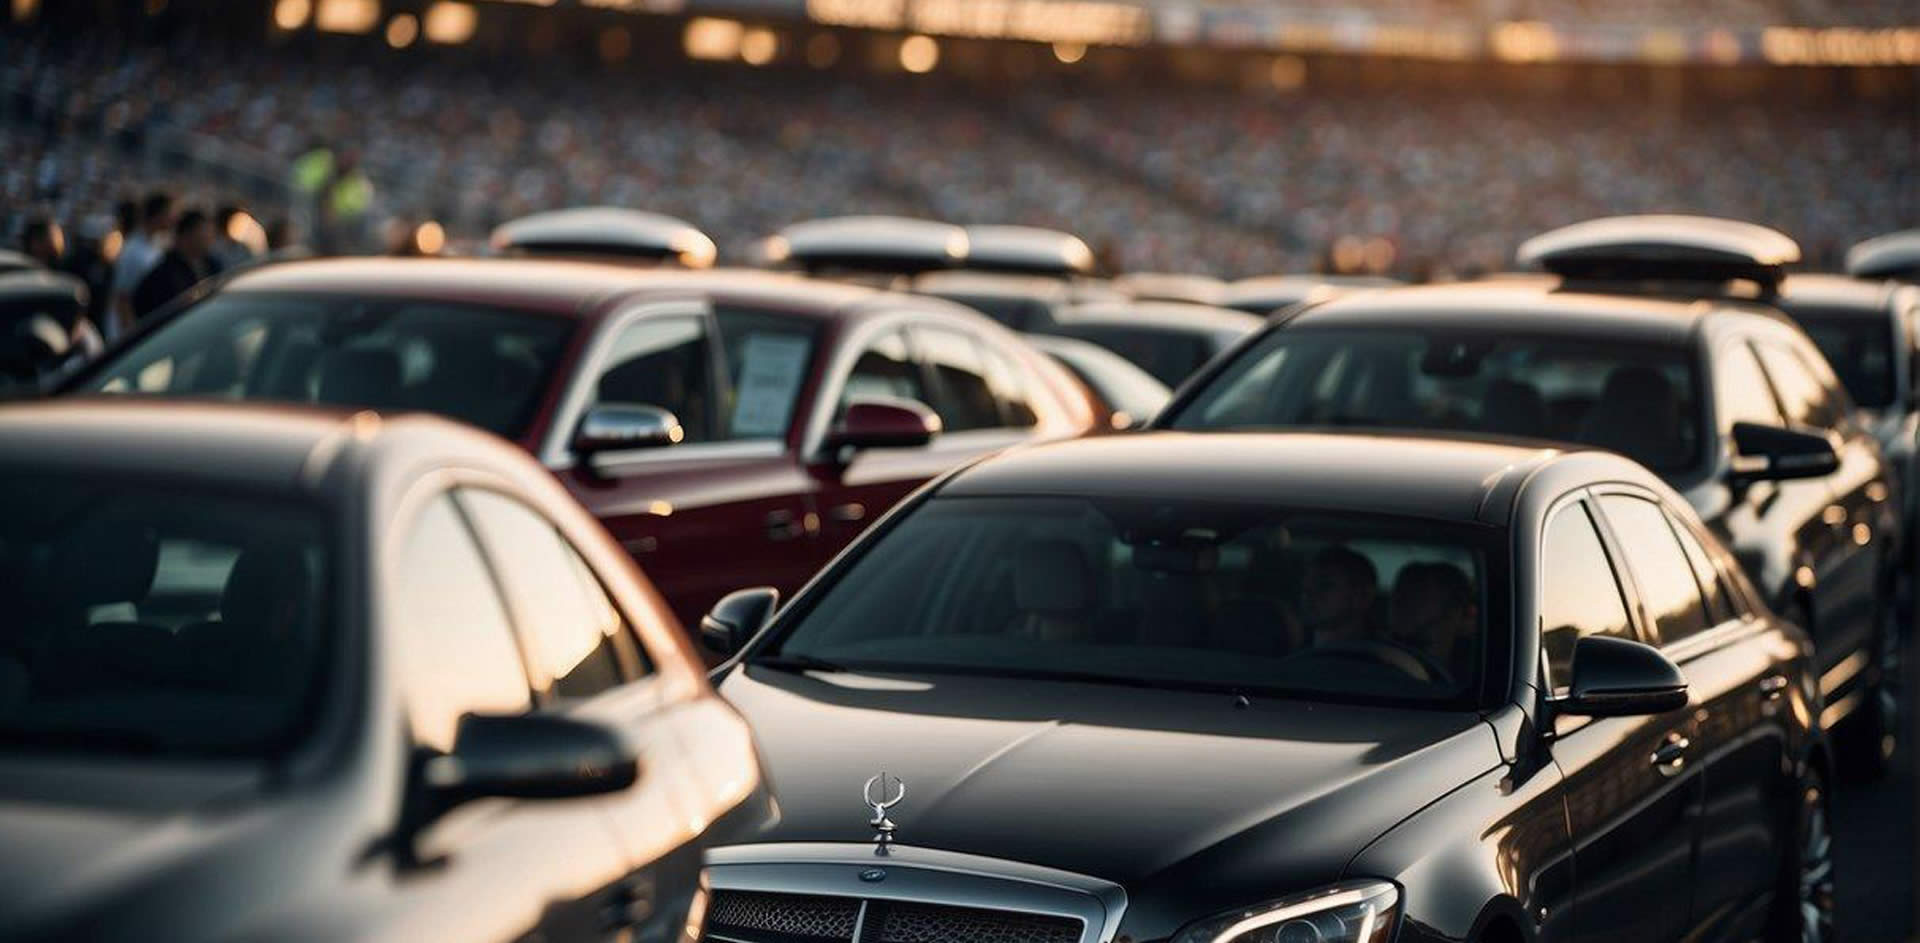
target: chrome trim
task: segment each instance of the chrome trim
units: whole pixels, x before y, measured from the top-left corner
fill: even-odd
[[[707,852],[707,867],[713,889],[927,903],[1079,919],[1084,927],[1080,943],[1113,943],[1128,902],[1121,885],[1090,876],[1026,863],[907,845],[893,845],[879,858],[871,844],[813,843],[768,843],[714,848]],[[887,880],[876,883],[861,880],[860,873],[877,866],[887,869]]]

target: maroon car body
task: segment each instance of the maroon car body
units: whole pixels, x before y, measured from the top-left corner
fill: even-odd
[[[1086,434],[1097,420],[1084,388],[1046,357],[985,316],[939,300],[761,272],[655,270],[587,263],[512,259],[463,260],[340,259],[284,263],[241,273],[159,317],[61,387],[63,392],[314,401],[392,411],[431,409],[461,416],[464,403],[516,390],[525,408],[491,412],[513,418],[484,423],[538,457],[640,563],[688,626],[731,588],[760,582],[792,593],[868,524],[912,489],[948,468],[1016,443]],[[450,397],[438,375],[458,360],[441,344],[469,310],[538,327],[551,352],[509,369],[478,370]],[[579,453],[576,436],[590,407],[614,402],[663,407],[679,418],[674,443]],[[922,446],[864,448],[837,444],[834,432],[851,400],[878,401],[881,424],[932,411],[945,427]],[[319,323],[308,333],[343,348],[305,355],[285,381],[266,382],[276,321]],[[205,347],[222,358],[221,380],[195,384]],[[430,317],[436,326],[369,354],[370,338],[398,337]],[[670,388],[680,402],[647,402],[635,392]],[[681,338],[678,347],[648,348],[649,338]],[[243,362],[234,370],[224,360],[237,349]]]

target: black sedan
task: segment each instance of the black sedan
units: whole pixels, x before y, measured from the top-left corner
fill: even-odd
[[[1891,755],[1895,739],[1896,589],[1901,569],[1899,491],[1874,435],[1857,421],[1852,403],[1822,354],[1802,330],[1771,306],[1724,297],[1670,296],[1658,285],[1639,292],[1589,271],[1560,278],[1546,277],[1388,290],[1336,300],[1284,319],[1212,366],[1176,395],[1154,424],[1182,430],[1263,428],[1372,427],[1479,433],[1574,442],[1615,450],[1644,464],[1681,492],[1739,559],[1774,609],[1808,630],[1817,643],[1824,716],[1848,769],[1877,774]],[[1777,281],[1777,274],[1750,260],[1719,274]],[[1682,270],[1663,257],[1658,263],[1670,275]],[[1578,264],[1615,265],[1594,257]]]
[[[1805,635],[1772,612],[1683,500],[1649,471],[1608,452],[1492,442],[1354,435],[1165,433],[1080,440],[1010,452],[949,476],[888,517],[767,624],[770,590],[736,592],[702,623],[717,649],[754,637],[720,672],[720,692],[754,723],[785,815],[758,843],[715,848],[707,941],[849,940],[1239,943],[1724,939],[1825,939],[1831,921],[1825,742],[1813,724],[1821,705]]]
[[[704,832],[716,821],[757,821],[767,811],[755,754],[743,721],[712,693],[664,606],[618,547],[529,456],[501,441],[442,419],[228,406],[71,402],[0,409],[0,590],[8,616],[0,625],[0,930],[8,940],[678,940],[706,905],[699,879]]]

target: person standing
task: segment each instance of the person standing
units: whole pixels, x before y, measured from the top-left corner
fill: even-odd
[[[66,253],[65,233],[59,223],[48,217],[34,217],[23,226],[21,241],[21,251],[47,269],[57,269]]]
[[[133,298],[133,308],[136,320],[147,316],[221,269],[212,254],[215,242],[214,226],[211,217],[198,209],[190,209],[180,215],[173,234],[172,246],[136,288]]]
[[[175,228],[176,204],[173,195],[164,191],[155,191],[147,196],[141,206],[139,225],[126,239],[116,260],[113,284],[113,299],[104,329],[107,339],[111,340],[132,324],[136,316],[135,294],[145,278],[156,267],[167,250],[169,235]]]

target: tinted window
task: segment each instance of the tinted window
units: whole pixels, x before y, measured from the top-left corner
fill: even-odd
[[[711,362],[704,321],[696,317],[656,317],[641,319],[621,329],[613,342],[601,372],[594,382],[595,402],[650,405],[670,411],[682,423],[688,443],[714,439],[709,378]]]
[[[979,348],[985,356],[989,382],[999,403],[1002,417],[1000,425],[1018,428],[1031,427],[1037,423],[1037,417],[1032,407],[1025,379],[1028,375],[1009,355],[983,343]]]
[[[460,496],[490,554],[505,590],[516,602],[534,689],[570,698],[587,698],[625,682],[620,646],[629,640],[617,613],[567,542],[551,524],[519,503],[489,491],[465,490]]]
[[[1706,604],[1707,621],[1711,625],[1717,625],[1737,616],[1730,593],[1704,547],[1689,528],[1669,514],[1668,521],[1678,538],[1692,568]]]
[[[1817,310],[1795,310],[1794,315],[1827,360],[1854,402],[1864,407],[1879,408],[1893,404],[1897,394],[1894,351],[1896,332],[1884,316],[1862,317],[1852,312],[1824,312]]]
[[[1584,505],[1576,504],[1557,512],[1544,535],[1540,563],[1540,610],[1542,645],[1548,664],[1549,682],[1558,693],[1570,683],[1572,654],[1578,638],[1591,635],[1633,638],[1622,594],[1603,545]]]
[[[512,714],[530,708],[528,680],[503,603],[469,531],[451,501],[443,496],[424,508],[404,546],[392,586],[398,595],[398,622],[393,628],[398,645],[400,675],[415,743],[442,752],[450,752],[460,716],[470,713]]]
[[[1181,429],[1310,426],[1390,427],[1460,431],[1576,441],[1618,451],[1659,471],[1683,471],[1698,463],[1704,438],[1694,372],[1684,348],[1616,344],[1601,338],[1531,338],[1468,332],[1292,329],[1275,331],[1242,354],[1171,420]]]
[[[915,343],[933,372],[941,390],[935,404],[945,430],[951,432],[1001,426],[999,405],[978,348],[970,337],[959,332],[916,326],[912,331]]]
[[[264,502],[140,481],[81,475],[0,474],[0,664],[0,749],[209,756],[265,754],[286,743],[311,711],[308,703],[333,635],[328,587],[331,555],[320,512],[302,506]]]
[[[1010,499],[938,498],[913,513],[849,565],[776,647],[783,654],[816,656],[844,664],[936,672],[953,670],[1022,676],[1060,676],[1217,689],[1267,690],[1382,702],[1457,703],[1472,691],[1483,655],[1485,571],[1476,536],[1432,524],[1194,501],[1057,498]]]
[[[876,338],[859,356],[844,386],[840,406],[844,407],[850,399],[868,397],[889,397],[930,404],[931,399],[925,390],[921,370],[909,355],[903,335],[898,332],[890,332]]]
[[[576,322],[572,320],[483,307],[432,302],[322,297],[286,297],[236,292],[216,295],[171,320],[114,359],[80,386],[86,391],[322,403],[392,410],[418,410],[441,413],[509,437],[518,435],[532,417]]]
[[[1063,324],[1052,327],[1048,331],[1089,341],[1115,353],[1139,367],[1169,387],[1176,386],[1212,357],[1214,352],[1212,339],[1207,335],[1191,332],[1092,324],[1088,325]]]
[[[723,308],[715,312],[727,365],[727,386],[723,394],[723,411],[727,418],[722,437],[730,439],[776,439],[785,436],[801,388],[807,377],[817,336],[817,322],[811,319],[751,311]]]
[[[1722,349],[1715,363],[1717,378],[1715,393],[1717,417],[1723,431],[1730,430],[1733,424],[1742,422],[1774,426],[1782,424],[1782,416],[1772,390],[1751,349],[1746,343],[1735,343]]]
[[[1672,644],[1703,631],[1709,624],[1691,560],[1685,554],[1661,507],[1651,502],[1629,496],[1607,495],[1600,499],[1602,509],[1626,555],[1647,612],[1652,617],[1661,643]]]
[[[1070,370],[1127,420],[1143,420],[1152,417],[1163,407],[1170,396],[1170,391],[1164,384],[1124,359],[1096,346],[1067,339],[1043,348]]]
[[[1840,413],[1816,374],[1793,350],[1774,343],[1762,342],[1755,346],[1760,359],[1778,395],[1787,418],[1791,423],[1825,429],[1833,428],[1839,423]]]

